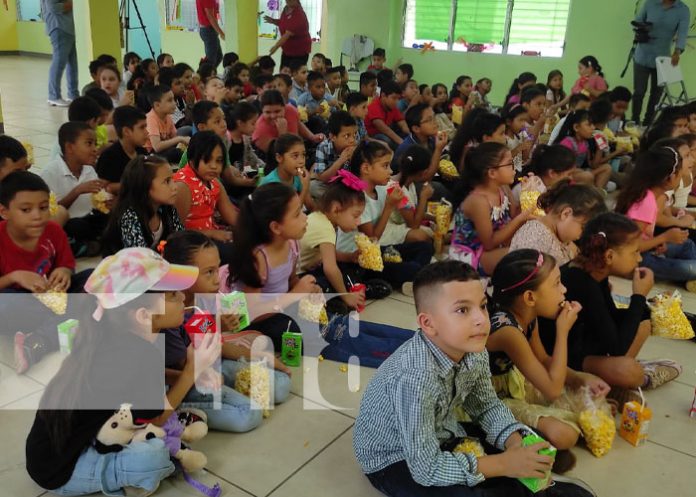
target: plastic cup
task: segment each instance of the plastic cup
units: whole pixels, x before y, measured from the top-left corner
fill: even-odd
[[[359,283],[352,285],[348,290],[352,293],[365,293],[366,291],[366,285],[361,283]],[[365,308],[364,304],[363,306],[358,306],[357,310],[360,314]]]

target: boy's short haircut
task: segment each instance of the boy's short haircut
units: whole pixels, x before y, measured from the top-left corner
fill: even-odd
[[[371,72],[367,71],[369,72],[364,72],[360,74],[360,78],[359,83],[360,86],[365,86],[372,82],[377,80],[377,76],[375,73]]]
[[[133,59],[141,60],[139,55],[137,53],[133,52],[129,52],[124,55],[123,62],[124,69],[127,69],[127,67]]]
[[[414,73],[414,69],[412,65],[413,64],[406,63],[398,66],[398,68],[402,73],[406,74],[409,80],[413,78]]]
[[[168,57],[168,56],[173,58],[173,56],[171,54],[167,53],[162,53],[158,55],[156,61],[158,66],[162,66],[161,65],[164,61],[165,58]]]
[[[182,78],[186,71],[190,71],[193,72],[193,68],[187,64],[183,62],[179,62],[181,63],[176,63],[173,67],[175,77]]]
[[[173,67],[163,67],[159,69],[158,77],[160,85],[172,86],[172,81],[178,77],[175,76],[175,72]]]
[[[326,74],[327,76],[330,74],[337,73],[342,74],[343,66],[333,66],[326,69]]]
[[[580,102],[590,102],[590,98],[582,93],[572,94],[569,100],[569,105],[571,108],[575,108]]]
[[[346,108],[350,110],[350,109],[363,103],[367,102],[368,98],[359,92],[350,92],[346,98]]]
[[[171,87],[164,85],[157,85],[150,88],[147,95],[147,100],[153,108],[155,103],[161,101],[165,94],[171,91]]]
[[[284,107],[285,103],[282,95],[279,91],[275,90],[268,90],[263,93],[260,100],[262,108],[268,105],[279,105]]]
[[[394,72],[390,69],[383,69],[378,72],[377,77],[377,83],[380,88],[388,81],[394,81]]]
[[[258,64],[259,68],[266,70],[272,70],[275,68],[276,64],[272,57],[267,55],[263,55],[265,56],[260,57],[258,61]]]
[[[79,121],[85,123],[92,119],[98,119],[101,115],[102,111],[100,106],[93,98],[86,96],[82,96],[74,99],[70,104],[68,108],[68,120],[72,122]]]
[[[97,74],[100,68],[106,65],[112,65],[116,66],[117,62],[113,56],[106,54],[102,54],[94,60],[90,62],[89,67],[90,74]]]
[[[134,128],[138,122],[146,120],[146,114],[137,108],[130,106],[121,106],[114,110],[113,117],[113,124],[118,137],[121,138],[123,133],[123,128]]]
[[[612,89],[609,93],[609,101],[614,102],[621,101],[630,102],[632,98],[632,93],[628,88],[621,86],[617,86]]]
[[[289,67],[291,71],[292,75],[298,72],[301,68],[307,65],[307,64],[301,61],[297,60],[294,60],[290,62]]]
[[[10,202],[16,197],[17,193],[24,191],[35,192],[44,192],[48,195],[51,191],[45,181],[39,175],[26,171],[15,171],[4,178],[0,184],[0,204],[6,207],[9,207]]]
[[[324,61],[325,65],[331,67],[333,66],[332,59],[328,58],[329,57],[324,57]]]
[[[233,130],[237,128],[237,121],[246,122],[254,117],[259,115],[258,109],[250,103],[246,101],[241,101],[229,110],[226,115],[226,120],[228,129]]]
[[[372,56],[376,56],[385,58],[386,56],[386,52],[384,48],[376,48],[373,52]]]
[[[103,111],[110,111],[114,110],[114,106],[112,100],[104,90],[100,88],[90,88],[84,95],[95,100],[99,106]]]
[[[282,79],[286,85],[286,86],[291,87],[292,87],[292,79],[289,75],[282,73],[281,73],[274,75],[273,79]]]
[[[91,75],[96,75],[101,67],[105,64],[99,60],[95,59],[89,63],[89,71]]]
[[[65,145],[68,143],[74,143],[83,132],[93,129],[85,122],[79,121],[73,121],[62,124],[59,129],[58,134],[58,140],[60,149],[63,154],[65,153]]]
[[[225,67],[231,66],[234,64],[239,61],[239,57],[237,53],[233,52],[228,52],[223,55],[222,63],[224,68]]]
[[[417,312],[421,312],[429,299],[429,297],[437,297],[437,293],[435,290],[447,283],[454,282],[458,282],[479,281],[480,277],[477,271],[473,269],[470,265],[463,262],[455,261],[434,262],[424,267],[417,273],[413,283],[414,298]]]
[[[307,83],[310,84],[316,81],[320,80],[324,81],[324,77],[321,73],[314,71],[310,71],[308,74],[307,79]]]
[[[220,107],[216,102],[203,100],[198,102],[193,106],[192,111],[192,120],[194,125],[198,126],[205,123],[213,109]]]
[[[596,99],[591,105],[589,111],[589,116],[591,124],[606,124],[609,120],[611,115],[612,109],[612,104],[608,100],[604,99]]]
[[[331,135],[337,136],[340,132],[343,127],[356,126],[356,122],[354,118],[346,111],[337,111],[331,114],[328,120],[328,130]]]
[[[225,88],[229,89],[236,86],[241,87],[243,87],[243,84],[239,78],[235,77],[230,74],[228,74],[224,80],[224,84]]]
[[[108,65],[112,65],[116,66],[117,65],[117,61],[115,57],[109,54],[100,54],[97,58],[97,60],[101,61],[103,64]]]
[[[2,167],[6,159],[9,159],[14,162],[18,161],[28,155],[26,150],[20,141],[8,135],[0,135],[0,167]]]
[[[314,58],[319,58],[323,60],[324,61],[326,60],[326,56],[322,53],[317,52],[311,57]]]
[[[272,75],[264,74],[259,74],[254,78],[253,83],[255,88],[263,88],[263,86],[267,84],[272,82],[274,78]]]
[[[394,81],[390,80],[383,83],[381,87],[381,95],[388,96],[394,94],[401,94],[401,89],[399,85]]]
[[[423,113],[426,109],[430,108],[430,105],[422,103],[414,106],[407,110],[405,117],[406,122],[410,131],[414,126],[421,126]]]

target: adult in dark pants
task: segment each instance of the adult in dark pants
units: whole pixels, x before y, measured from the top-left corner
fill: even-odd
[[[632,117],[633,122],[639,123],[644,99],[650,78],[650,94],[643,124],[648,125],[652,122],[655,112],[655,108],[659,101],[663,91],[657,84],[656,57],[669,56],[673,38],[677,35],[675,50],[671,53],[672,65],[678,65],[681,53],[685,50],[690,20],[690,9],[682,0],[647,0],[636,17],[635,21],[652,23],[649,32],[650,40],[646,43],[639,43],[636,48],[634,56],[634,87]]]
[[[200,26],[199,31],[200,36],[204,43],[205,57],[216,69],[222,61],[223,55],[220,39],[225,40],[225,34],[217,21],[219,13],[219,0],[196,0],[196,5],[198,21]]]
[[[41,0],[41,8],[42,18],[45,23],[45,30],[50,39],[52,47],[52,59],[48,79],[49,87],[48,103],[52,106],[67,107],[71,100],[79,97],[78,82],[78,70],[72,0]],[[61,96],[61,83],[62,73],[67,69],[66,73],[68,89],[68,100],[63,100]]]
[[[278,26],[281,36],[280,38],[271,49],[269,53],[273,55],[278,49],[282,47],[281,67],[288,67],[292,61],[298,60],[305,64],[307,63],[311,49],[312,40],[309,31],[308,20],[299,0],[286,0],[286,5],[281,14],[280,19],[275,19],[268,16],[263,17],[265,21]]]

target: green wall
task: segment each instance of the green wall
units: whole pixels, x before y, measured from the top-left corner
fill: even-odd
[[[15,0],[8,0],[8,10],[6,11],[0,2],[0,52],[7,51],[14,51],[18,50],[17,24],[17,13]]]
[[[45,24],[42,22],[22,21],[16,23],[17,27],[18,49],[22,51],[43,54],[52,54],[52,49],[49,38],[45,33]]]

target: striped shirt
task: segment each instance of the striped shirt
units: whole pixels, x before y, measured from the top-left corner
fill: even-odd
[[[455,363],[419,330],[416,334],[382,364],[370,382],[363,398],[354,431],[354,452],[365,474],[370,474],[405,460],[415,481],[424,486],[478,485],[485,478],[478,470],[477,458],[470,454],[444,452],[440,449],[442,442],[467,435],[455,415],[455,408],[461,407],[487,432],[487,441],[502,450],[506,441],[511,434],[526,427],[516,421],[508,408],[498,399],[491,383],[488,352],[466,354],[459,363]]]

